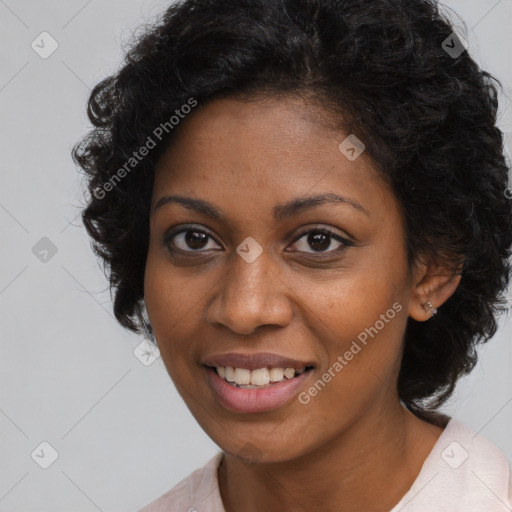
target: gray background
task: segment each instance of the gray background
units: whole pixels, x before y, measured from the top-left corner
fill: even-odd
[[[147,367],[133,353],[143,339],[121,328],[113,319],[106,281],[93,254],[78,215],[82,200],[81,179],[70,158],[71,146],[88,130],[84,107],[92,85],[119,67],[123,44],[143,21],[150,21],[169,4],[165,1],[131,0],[101,2],[97,0],[0,0],[0,142],[1,148],[0,205],[1,252],[0,279],[1,348],[0,365],[0,510],[5,512],[134,511],[161,495],[193,470],[204,464],[218,449],[199,428],[175,390],[159,357]],[[498,335],[481,350],[481,361],[470,377],[460,382],[453,400],[443,409],[496,443],[512,461],[512,326],[509,318],[503,318]],[[448,2],[467,22],[470,51],[477,61],[503,82],[507,97],[502,97],[500,124],[510,143],[512,83],[511,41],[512,0],[452,0]],[[60,46],[48,59],[42,59],[30,46],[43,30],[49,32]],[[59,453],[56,461],[46,470],[34,462],[50,455],[37,447],[45,440]],[[46,236],[58,251],[43,253],[49,241],[38,242]]]

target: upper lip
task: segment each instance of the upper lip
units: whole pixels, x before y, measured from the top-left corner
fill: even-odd
[[[249,370],[267,367],[282,368],[290,368],[299,369],[315,365],[310,361],[300,361],[273,353],[228,353],[224,354],[219,354],[207,357],[202,360],[201,364],[208,366],[218,366],[239,368],[250,369]]]

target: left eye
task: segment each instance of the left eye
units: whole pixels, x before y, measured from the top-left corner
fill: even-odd
[[[302,241],[302,247],[307,248],[309,247],[313,249],[312,253],[338,252],[342,250],[347,246],[353,245],[352,242],[329,230],[324,228],[325,229],[314,229],[304,233],[298,238],[294,244],[300,246]],[[336,249],[327,250],[331,245],[333,239],[335,239],[339,245]],[[299,248],[299,251],[304,252],[310,252],[305,250]]]

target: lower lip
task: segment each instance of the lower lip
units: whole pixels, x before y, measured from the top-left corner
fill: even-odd
[[[210,385],[214,391],[219,402],[226,408],[234,412],[251,413],[263,412],[275,410],[286,404],[295,396],[296,396],[312,372],[311,369],[291,379],[286,379],[261,389],[249,389],[234,387],[218,375],[214,369],[210,367],[206,367],[207,378]]]

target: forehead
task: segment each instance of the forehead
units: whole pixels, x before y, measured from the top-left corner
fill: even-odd
[[[349,134],[333,128],[332,118],[318,106],[296,98],[281,98],[245,102],[233,99],[216,99],[201,106],[182,121],[173,139],[159,161],[155,171],[154,202],[164,193],[184,193],[209,199],[215,202],[233,206],[242,202],[246,208],[262,208],[294,197],[334,192],[342,194],[364,204],[373,203],[373,207],[389,208],[389,202],[395,201],[393,194],[383,180],[372,160],[364,153],[352,162],[340,151],[339,146]]]

